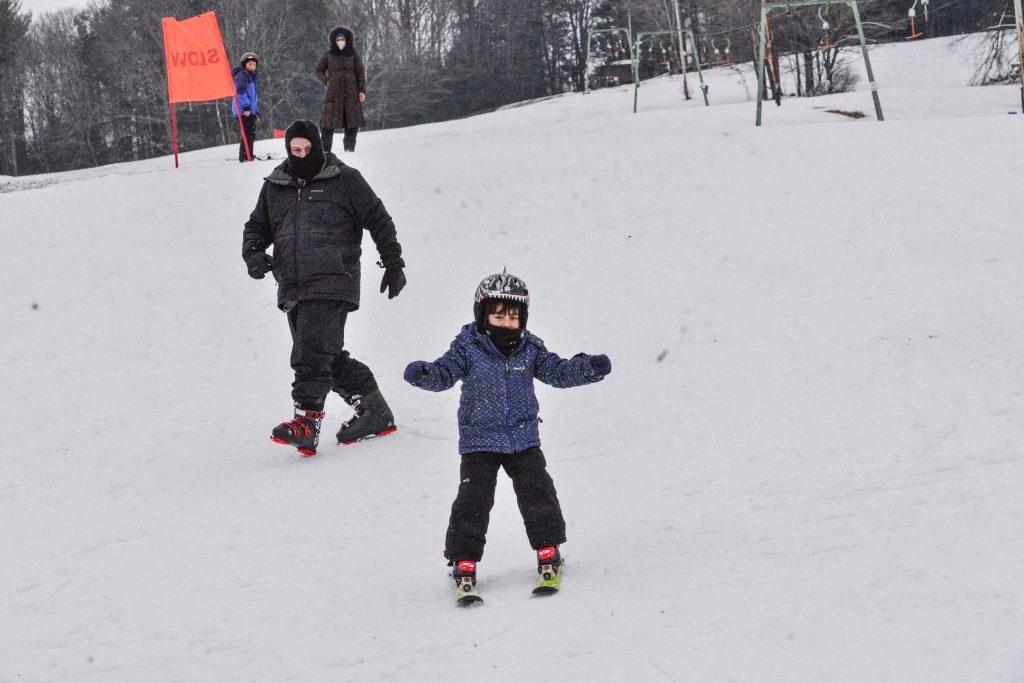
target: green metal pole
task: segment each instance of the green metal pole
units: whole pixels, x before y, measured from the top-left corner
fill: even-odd
[[[756,116],[756,126],[760,127],[762,123],[763,95],[764,89],[764,64],[765,54],[766,32],[767,8],[762,0],[760,27],[759,32],[758,57],[757,61],[758,67],[758,86],[756,96],[757,103]]]
[[[686,30],[691,43],[694,47],[695,59],[696,64],[702,91],[706,107],[709,107],[708,89],[705,84],[703,76],[702,69],[700,62],[700,57],[698,53],[698,47],[692,29],[688,28]]]
[[[857,4],[857,0],[847,0],[847,3],[850,7],[853,13],[859,36],[875,108],[878,122],[884,120],[877,84],[874,77],[863,27]]]
[[[590,90],[588,74],[589,69],[592,34],[590,29],[587,30],[587,41],[585,51],[583,70],[584,90],[584,94],[590,94],[591,90]]]
[[[685,54],[684,29],[681,22],[681,17],[679,7],[679,0],[674,0],[674,7],[676,27],[678,35],[680,67],[683,79],[683,86],[684,96],[686,100],[690,100],[691,96],[689,90],[685,60]]]
[[[1019,64],[1024,64],[1024,8],[1022,8],[1022,0],[1014,0],[1014,6],[1016,26],[1018,38],[1018,50]],[[1021,85],[1022,107],[1022,112],[1024,112],[1024,79],[1022,79]]]
[[[638,59],[638,55],[640,52],[640,48],[639,37],[636,44],[633,48],[631,58],[633,70],[634,84],[634,100],[633,113],[637,114],[638,100],[639,76]]]
[[[634,78],[634,115],[637,111],[636,85],[637,75],[637,66],[635,54],[632,41],[633,41],[631,27],[631,21],[630,23],[630,27],[626,29],[626,34],[627,40],[626,42],[629,53],[630,61],[633,68]]]

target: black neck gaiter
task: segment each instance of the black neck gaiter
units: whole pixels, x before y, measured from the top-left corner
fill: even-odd
[[[512,329],[493,326],[485,322],[485,332],[491,339],[495,346],[503,355],[508,356],[514,351],[518,342],[522,339],[523,331],[520,329]]]
[[[294,175],[306,181],[312,180],[323,168],[325,163],[325,156],[322,151],[314,150],[304,157],[300,158],[295,157],[289,153],[287,161],[289,167]]]

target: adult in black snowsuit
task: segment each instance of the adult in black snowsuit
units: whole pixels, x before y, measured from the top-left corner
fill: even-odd
[[[344,129],[343,145],[346,152],[354,152],[358,130],[365,122],[361,106],[366,97],[366,78],[363,63],[354,46],[354,33],[349,27],[339,26],[331,30],[329,49],[321,55],[316,70],[316,77],[326,88],[323,110],[320,123],[323,149],[327,152],[331,152],[335,129]]]
[[[379,290],[394,299],[406,284],[402,251],[391,216],[359,172],[341,162],[335,155],[323,152],[316,124],[305,120],[292,123],[284,136],[289,157],[265,179],[257,204],[244,228],[242,254],[251,277],[259,279],[271,271],[278,285],[278,307],[286,312],[293,340],[291,363],[295,376],[292,393],[295,409],[294,419],[273,429],[272,440],[297,447],[305,455],[315,454],[327,394],[333,389],[355,409],[355,417],[342,424],[337,436],[340,444],[395,432],[394,418],[368,366],[352,358],[344,347],[344,329],[348,314],[359,307],[361,243],[364,229],[371,234],[385,272]],[[265,252],[273,245],[272,257]]]

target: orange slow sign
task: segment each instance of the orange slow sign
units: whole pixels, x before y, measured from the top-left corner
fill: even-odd
[[[216,17],[212,11],[181,21],[168,17],[162,19],[170,103],[207,101],[234,96],[234,87],[229,65]]]

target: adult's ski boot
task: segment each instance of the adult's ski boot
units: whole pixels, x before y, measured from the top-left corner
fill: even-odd
[[[336,435],[338,443],[348,445],[366,439],[388,435],[397,430],[392,412],[378,389],[363,395],[355,394],[342,397],[355,409],[355,415],[347,421],[342,423],[340,428]]]
[[[458,606],[466,606],[483,601],[476,589],[476,562],[471,560],[461,560],[455,562],[451,572],[451,576],[455,583],[455,596]]]
[[[296,404],[293,421],[282,423],[272,430],[271,440],[277,443],[294,446],[305,457],[315,455],[318,444],[321,423],[325,415],[324,411],[311,410],[302,408]]]
[[[536,586],[533,590],[533,594],[549,594],[557,592],[560,588],[560,579],[562,564],[562,560],[558,546],[548,546],[537,550],[539,577]]]

